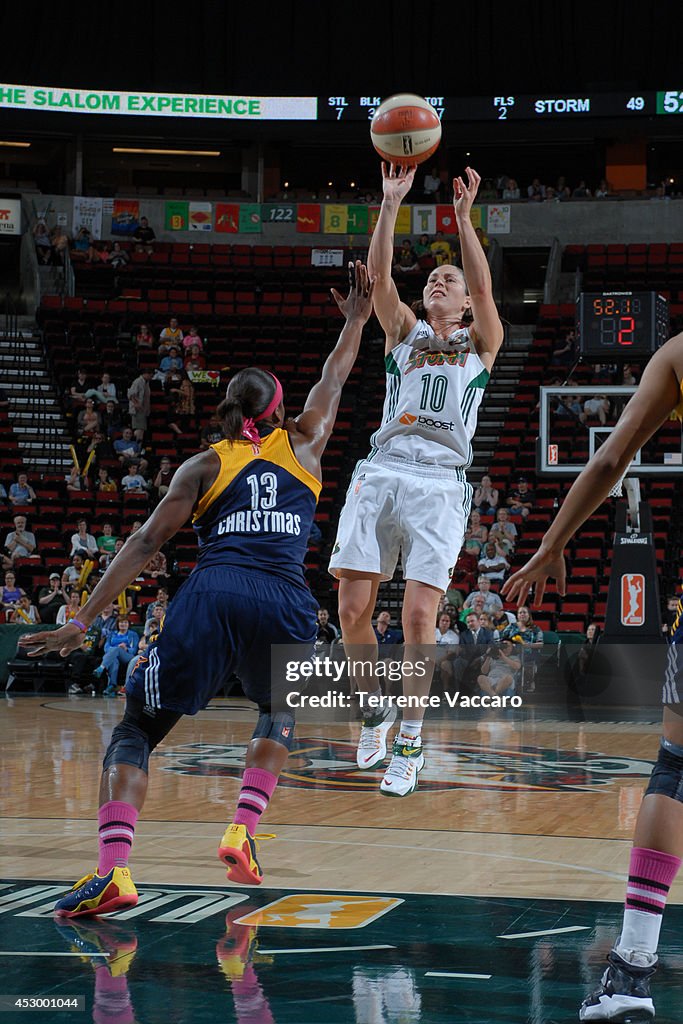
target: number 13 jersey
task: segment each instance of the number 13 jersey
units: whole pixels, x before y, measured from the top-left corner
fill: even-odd
[[[371,438],[370,460],[379,452],[409,461],[468,468],[472,460],[471,441],[476,428],[478,410],[490,375],[477,353],[468,328],[459,329],[443,343],[443,351],[431,351],[430,347],[440,345],[432,328],[426,321],[418,320],[413,329],[385,356],[386,376],[386,393],[381,424]]]

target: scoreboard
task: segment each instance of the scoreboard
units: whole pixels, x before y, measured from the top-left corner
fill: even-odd
[[[425,96],[443,121],[532,120],[605,118],[683,114],[683,89],[673,90],[612,93],[575,93],[567,95],[515,95],[478,97]],[[371,119],[384,97],[378,95],[358,96],[318,96],[318,120],[357,121]]]

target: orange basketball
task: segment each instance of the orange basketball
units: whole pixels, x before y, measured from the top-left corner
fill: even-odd
[[[407,166],[414,166],[428,159],[437,149],[440,143],[442,130],[440,120],[436,110],[424,99],[414,94],[396,94],[383,101],[377,109],[371,121],[371,139],[375,148],[382,158],[392,163]]]

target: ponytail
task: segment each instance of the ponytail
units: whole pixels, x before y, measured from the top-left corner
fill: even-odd
[[[253,367],[237,372],[230,382],[225,399],[218,407],[217,413],[220,418],[224,436],[231,444],[244,436],[245,421],[258,419],[268,408],[275,396],[278,385],[274,377],[266,371]]]

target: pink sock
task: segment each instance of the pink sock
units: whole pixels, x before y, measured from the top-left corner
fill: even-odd
[[[244,774],[236,811],[233,823],[245,825],[250,834],[254,835],[261,816],[267,807],[278,781],[276,776],[264,769],[252,768],[247,768]]]
[[[111,801],[99,807],[98,816],[99,830],[98,834],[99,852],[98,872],[101,876],[107,874],[115,866],[126,867],[130,855],[138,812],[131,804],[117,801]]]
[[[629,877],[625,903],[625,909],[644,911],[655,914],[661,914],[665,906],[668,893],[681,865],[681,859],[672,855],[653,850],[634,847],[631,852],[629,870]]]
[[[93,1018],[94,1024],[110,1024],[114,1021],[118,1024],[135,1024],[135,1015],[132,1007],[127,978],[124,974],[115,978],[110,975],[109,970],[105,965],[95,970],[95,993],[93,1011]]]

